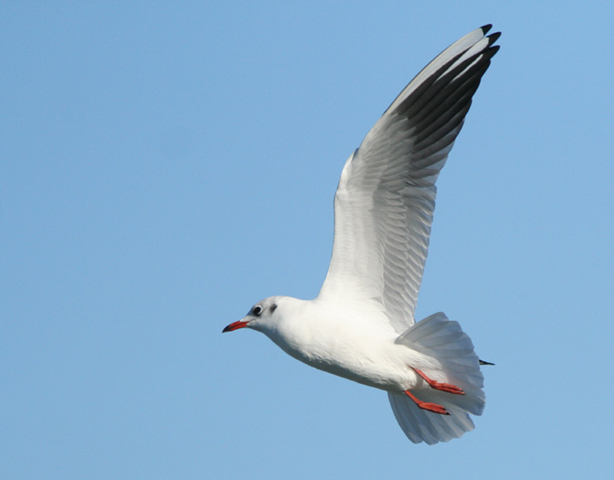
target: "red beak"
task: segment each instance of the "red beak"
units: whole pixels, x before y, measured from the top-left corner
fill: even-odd
[[[232,323],[224,328],[222,332],[223,333],[232,331],[245,327],[250,322],[242,321],[238,321],[233,323]]]

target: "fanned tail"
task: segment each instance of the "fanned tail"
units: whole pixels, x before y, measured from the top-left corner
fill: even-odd
[[[457,395],[434,389],[419,389],[411,391],[419,400],[439,404],[446,408],[450,415],[442,415],[421,409],[402,392],[389,392],[388,396],[397,421],[409,439],[415,443],[425,442],[430,445],[461,437],[465,432],[475,429],[469,414],[481,415],[484,408],[483,376],[479,368],[479,361],[470,338],[464,333],[458,323],[450,320],[442,313],[436,313],[417,323],[399,336],[396,342],[425,355],[430,360],[419,366],[429,378],[457,386],[464,391],[466,395]]]

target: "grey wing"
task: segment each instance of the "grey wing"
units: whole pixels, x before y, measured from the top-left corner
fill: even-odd
[[[419,73],[399,95],[367,135],[360,146],[345,164],[335,197],[335,233],[332,259],[326,279],[320,293],[320,298],[341,299],[348,301],[375,301],[384,311],[390,327],[400,334],[414,323],[414,313],[426,258],[436,197],[435,183],[460,130],[482,77],[499,47],[492,45],[501,34],[486,35],[491,26],[485,26],[470,33],[446,49]]]

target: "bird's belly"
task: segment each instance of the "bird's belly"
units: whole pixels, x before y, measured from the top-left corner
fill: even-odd
[[[330,362],[325,359],[307,359],[303,361],[309,365],[332,374],[369,386],[385,390],[404,390],[410,388],[401,386],[408,383],[406,376],[411,376],[409,370],[405,376],[396,369],[383,368],[379,365],[362,363],[358,365],[354,364],[347,364]]]
[[[305,344],[298,344],[291,342],[276,343],[291,356],[313,367],[344,378],[369,386],[389,391],[402,391],[413,388],[423,382],[411,367],[413,352],[405,346],[394,343],[394,337],[383,336],[379,337],[360,335],[341,335],[322,339],[312,338],[310,342]]]

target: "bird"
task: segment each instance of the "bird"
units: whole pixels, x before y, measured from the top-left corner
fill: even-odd
[[[416,323],[414,315],[426,260],[437,191],[435,183],[461,129],[475,93],[499,46],[494,44],[502,33],[488,34],[493,25],[485,25],[459,39],[435,58],[402,90],[345,163],[334,198],[334,237],[332,257],[325,280],[317,297],[310,301],[274,295],[256,303],[244,318],[225,327],[223,333],[248,328],[265,334],[286,353],[310,366],[368,386],[386,391],[396,420],[411,442],[431,445],[457,438],[475,428],[471,415],[481,416],[485,405],[484,378],[479,365],[491,364],[478,358],[471,340],[458,324],[439,311]]]

